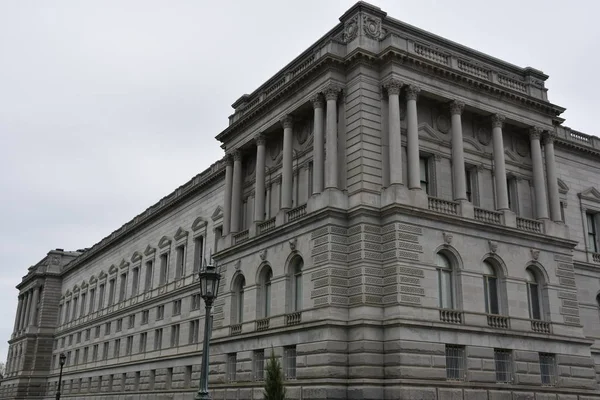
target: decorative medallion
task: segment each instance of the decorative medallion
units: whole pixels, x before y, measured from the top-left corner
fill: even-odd
[[[347,22],[346,22],[344,30],[344,42],[348,43],[356,38],[358,34],[358,15],[355,15],[354,17]]]
[[[366,36],[376,40],[380,39],[381,35],[381,21],[372,17],[368,15],[363,15],[363,30]]]
[[[438,115],[437,120],[436,118],[437,125],[437,129],[441,132],[445,134],[447,134],[450,130],[451,126],[451,122],[448,116],[447,115],[442,113],[443,114]]]
[[[252,159],[248,159],[246,167],[246,172],[249,177],[253,176],[255,170],[256,164],[256,162]]]
[[[296,131],[296,136],[299,144],[301,144],[301,145],[305,143],[310,133],[311,127],[310,121],[306,120],[305,120],[297,124],[296,125],[297,133]]]
[[[479,124],[476,129],[476,136],[480,143],[486,146],[490,144],[492,139],[490,130],[485,126],[483,124]]]
[[[515,139],[515,149],[518,154],[523,157],[526,157],[529,153],[529,143],[524,139],[519,137]]]
[[[280,141],[274,141],[270,147],[269,150],[270,155],[273,161],[275,161],[279,155],[281,151],[281,145]]]

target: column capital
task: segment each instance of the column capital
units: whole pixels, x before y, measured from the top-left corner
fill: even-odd
[[[557,136],[556,133],[548,131],[545,131],[542,138],[544,146],[545,145],[550,144],[553,144]]]
[[[236,149],[232,151],[233,156],[233,160],[236,161],[241,161],[242,159],[242,152],[240,150]]]
[[[232,166],[233,164],[233,156],[232,151],[228,151],[225,155],[224,159],[227,166]]]
[[[505,120],[505,116],[501,114],[494,114],[491,116],[492,128],[503,128],[503,125]]]
[[[315,109],[324,108],[324,104],[323,97],[321,94],[318,93],[316,94],[310,98],[310,102],[312,103],[313,109]]]
[[[339,84],[335,83],[331,83],[325,87],[322,91],[323,95],[327,101],[332,100],[337,100],[339,94],[342,90],[342,88]]]
[[[465,103],[461,101],[455,100],[449,104],[451,115],[462,115],[463,110],[464,110]]]
[[[263,133],[259,133],[254,137],[254,141],[255,141],[257,146],[265,145],[266,141],[265,135]]]
[[[529,128],[529,134],[530,140],[540,140],[541,134],[542,136],[543,131],[541,127],[534,126]]]
[[[418,86],[414,85],[411,84],[406,87],[406,99],[409,100],[417,100],[418,94],[419,94],[421,90]]]
[[[390,79],[390,80],[386,82],[383,86],[386,91],[387,91],[388,95],[388,96],[393,95],[399,95],[401,89],[404,84],[400,81],[396,79]]]
[[[284,129],[293,127],[293,119],[292,115],[288,114],[281,118],[280,122]]]

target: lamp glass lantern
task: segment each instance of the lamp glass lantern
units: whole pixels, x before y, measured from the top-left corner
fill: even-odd
[[[206,301],[210,302],[216,298],[218,294],[219,286],[221,275],[217,270],[216,266],[212,265],[207,265],[199,272],[200,288],[200,294],[202,298]]]
[[[66,361],[66,355],[63,353],[62,352],[59,356],[59,361],[61,366],[65,366],[64,365]]]

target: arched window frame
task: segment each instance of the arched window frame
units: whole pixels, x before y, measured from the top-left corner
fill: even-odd
[[[502,269],[498,264],[497,261],[491,258],[486,258],[482,264],[484,297],[485,307],[485,311],[487,314],[502,315],[506,313],[506,309],[504,293],[504,275]]]
[[[546,321],[550,320],[550,310],[547,286],[547,276],[542,267],[538,264],[530,264],[525,269],[527,290],[528,310],[530,319]],[[533,302],[535,301],[535,294],[537,294],[537,307],[539,308],[538,313],[535,313],[535,306]],[[534,278],[535,283],[530,282],[530,276]],[[533,291],[537,289],[537,293],[533,294]],[[537,288],[532,286],[537,285]]]
[[[287,311],[290,312],[297,312],[302,310],[303,306],[303,299],[302,295],[303,291],[303,271],[304,263],[303,258],[299,255],[294,255],[289,263],[287,276],[288,286],[287,294],[288,292]]]
[[[452,256],[443,251],[436,252],[436,259],[438,286],[438,307],[445,309],[457,309],[456,271],[456,264]]]
[[[244,290],[246,283],[245,278],[243,274],[239,274],[234,277],[232,291],[231,324],[239,324],[243,322],[244,306]]]
[[[271,290],[272,286],[273,272],[271,267],[267,264],[260,269],[258,280],[259,284],[258,286],[257,307],[257,314],[259,318],[269,318],[272,314],[271,310],[272,304],[271,300],[272,294]]]

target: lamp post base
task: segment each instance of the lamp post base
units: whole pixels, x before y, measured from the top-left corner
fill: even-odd
[[[194,398],[194,400],[212,400],[212,399],[208,391],[199,391]]]

